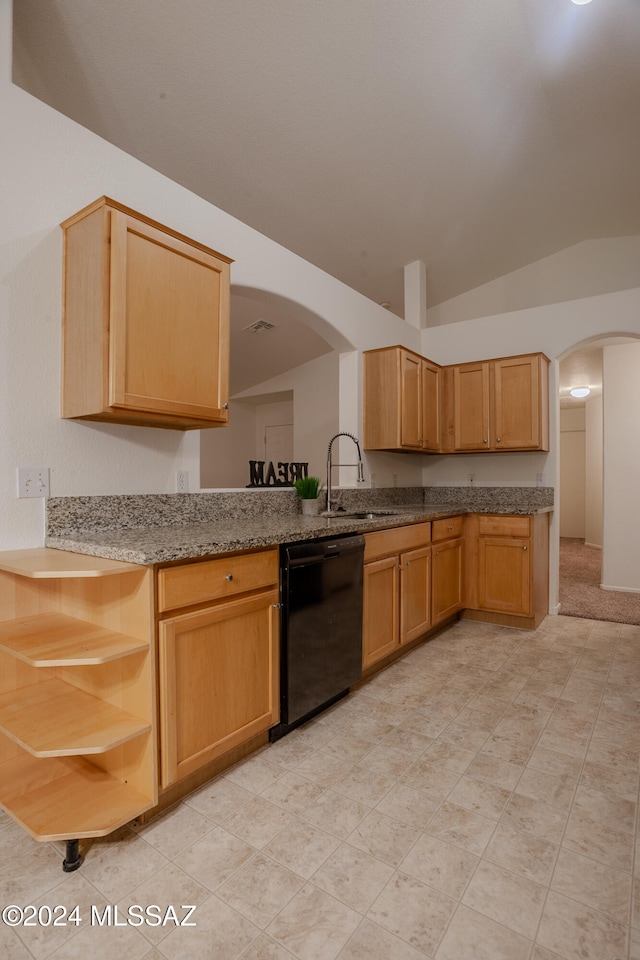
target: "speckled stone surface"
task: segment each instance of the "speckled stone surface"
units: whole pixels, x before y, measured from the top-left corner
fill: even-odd
[[[552,510],[547,488],[491,488],[445,487],[428,489],[404,488],[340,490],[339,502],[349,511],[358,508],[393,509],[393,515],[361,520],[350,517],[302,517],[298,496],[291,490],[233,492],[205,494],[53,498],[47,504],[46,546],[111,559],[143,564],[160,563],[348,533],[363,532],[470,512],[530,514]],[[425,494],[430,495],[436,490],[437,496],[425,503]]]
[[[86,530],[119,530],[146,527],[158,527],[225,520],[260,518],[266,514],[270,516],[287,516],[299,512],[299,501],[294,489],[283,488],[275,490],[254,490],[192,494],[91,496],[51,498],[47,501],[46,532],[48,536],[61,536],[71,531]]]
[[[529,514],[553,509],[554,501],[554,489],[550,487],[493,487],[471,486],[444,486],[424,488],[424,503],[432,505],[443,503],[462,506],[467,512]]]

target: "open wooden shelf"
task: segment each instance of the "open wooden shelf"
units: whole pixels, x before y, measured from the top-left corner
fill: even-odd
[[[31,616],[0,623],[0,649],[33,666],[42,667],[88,665],[97,665],[147,650],[148,643],[63,614],[51,613]]]
[[[59,679],[53,679],[29,685],[0,696],[0,729],[12,740],[36,757],[61,757],[103,753],[150,730],[152,724],[119,709]]]
[[[82,758],[53,758],[36,760],[24,754],[0,765],[0,802],[6,811],[37,841],[46,841],[105,836],[153,806],[153,798],[143,795]]]
[[[153,570],[149,567],[45,548],[0,552],[0,806],[37,841],[68,840],[64,870],[78,867],[77,839],[105,836],[157,805],[157,760],[153,626]]]
[[[38,579],[80,578],[112,576],[142,570],[141,565],[43,547],[39,548],[0,552],[0,570],[26,577]]]

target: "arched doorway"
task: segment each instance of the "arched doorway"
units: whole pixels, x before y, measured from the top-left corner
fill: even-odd
[[[616,502],[624,493],[618,488],[617,462],[620,456],[620,442],[616,440],[617,426],[630,415],[623,400],[626,384],[634,390],[633,382],[640,376],[640,345],[637,337],[621,335],[591,338],[573,346],[559,358],[558,400],[559,408],[558,486],[557,501],[559,516],[559,613],[588,618],[635,623],[640,622],[640,595],[634,593],[634,587],[640,590],[640,569],[631,574],[626,586],[619,581],[619,557],[621,546],[615,520]],[[608,546],[609,578],[606,573],[605,550]],[[637,363],[637,375],[630,377],[623,372],[635,369]],[[610,425],[608,436],[605,442],[605,423]],[[607,390],[607,370],[611,389]],[[610,486],[605,490],[607,474]]]

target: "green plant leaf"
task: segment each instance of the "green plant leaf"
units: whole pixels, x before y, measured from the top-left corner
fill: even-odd
[[[303,499],[316,499],[319,494],[321,486],[321,482],[320,478],[313,476],[308,476],[306,477],[295,480],[293,485],[299,496]]]

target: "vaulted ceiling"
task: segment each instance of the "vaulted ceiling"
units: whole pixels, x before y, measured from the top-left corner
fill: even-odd
[[[640,233],[640,0],[597,0],[580,7],[567,0],[242,0],[105,0],[101,4],[77,0],[18,0],[14,10],[14,81],[52,106],[368,296],[403,315],[403,265],[419,258],[427,264],[429,303],[438,303],[582,240]]]

